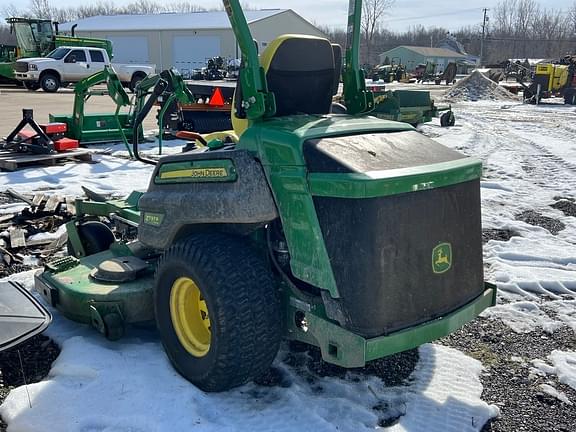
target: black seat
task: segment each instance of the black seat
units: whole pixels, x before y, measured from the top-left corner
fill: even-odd
[[[333,46],[327,39],[310,36],[293,35],[288,36],[282,36],[268,46],[271,51],[262,55],[269,91],[274,93],[276,101],[276,116],[282,116],[298,114],[328,114],[330,110],[334,89],[336,72]]]

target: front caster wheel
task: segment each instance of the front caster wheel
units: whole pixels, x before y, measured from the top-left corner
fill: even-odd
[[[455,117],[452,111],[449,111],[445,113],[440,117],[440,123],[442,127],[450,127],[455,125]]]

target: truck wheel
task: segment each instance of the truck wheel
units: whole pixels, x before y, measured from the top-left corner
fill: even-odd
[[[60,81],[59,77],[54,74],[50,73],[45,73],[40,79],[40,85],[45,92],[53,93],[57,91],[60,87]]]
[[[135,92],[136,87],[140,82],[146,78],[146,75],[142,73],[135,73],[133,76],[129,85],[129,89],[133,92]]]
[[[37,82],[27,81],[23,81],[22,83],[25,89],[29,90],[30,91],[35,91],[39,89],[40,87],[40,86]]]
[[[261,375],[268,369],[277,353],[281,337],[281,313],[279,299],[271,272],[265,261],[251,249],[247,242],[237,237],[218,233],[193,235],[169,248],[159,260],[156,276],[154,295],[156,321],[165,350],[175,369],[184,377],[201,389],[208,392],[223,391],[243,384]]]
[[[114,243],[115,239],[114,235],[108,226],[101,222],[97,221],[87,221],[78,226],[77,230],[85,252],[87,256],[102,252],[108,249],[112,243]],[[67,244],[68,255],[75,256],[70,241]]]

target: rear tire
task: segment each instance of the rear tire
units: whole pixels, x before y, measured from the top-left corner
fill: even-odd
[[[176,244],[166,251],[159,261],[156,276],[154,296],[156,320],[164,347],[174,367],[181,375],[201,389],[208,392],[224,391],[243,384],[261,375],[269,368],[277,353],[281,337],[281,309],[275,283],[267,263],[253,251],[246,241],[238,237],[217,233],[206,233],[192,236]]]
[[[40,85],[44,92],[52,93],[57,92],[60,87],[60,80],[58,76],[52,73],[47,73],[40,77]]]

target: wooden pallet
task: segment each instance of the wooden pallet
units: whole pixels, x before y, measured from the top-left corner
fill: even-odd
[[[8,171],[14,171],[26,167],[34,165],[46,165],[48,166],[55,165],[60,162],[70,161],[83,162],[92,162],[92,154],[89,150],[83,149],[77,149],[51,154],[37,154],[12,152],[7,150],[0,150],[0,169]]]

